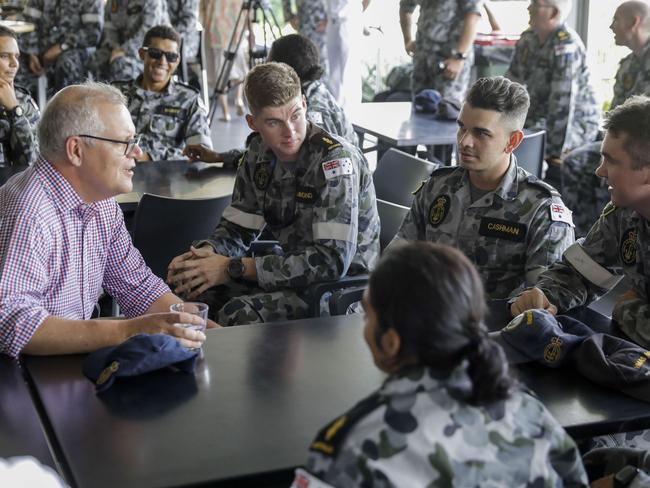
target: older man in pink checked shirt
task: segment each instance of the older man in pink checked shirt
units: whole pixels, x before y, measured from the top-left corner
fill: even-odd
[[[198,321],[193,315],[168,312],[170,305],[180,301],[148,268],[127,233],[120,208],[112,196],[131,191],[135,160],[141,153],[133,124],[122,95],[111,86],[95,83],[66,87],[52,98],[43,115],[39,129],[42,157],[32,166],[9,180],[0,190],[0,352],[15,357],[21,354],[61,354],[89,352],[105,346],[117,344],[138,333],[164,333],[176,336],[185,347],[200,347],[205,339],[204,333],[174,326],[176,322]],[[128,318],[124,320],[91,320],[91,314],[102,287],[115,298]]]

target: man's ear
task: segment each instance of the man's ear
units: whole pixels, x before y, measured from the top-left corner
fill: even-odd
[[[82,142],[81,137],[75,136],[69,136],[65,143],[65,150],[66,156],[72,165],[76,167],[80,167],[82,163],[82,156],[84,148]]]
[[[399,335],[395,329],[391,327],[382,334],[381,339],[381,349],[384,354],[391,360],[396,359],[399,354],[401,346],[401,339]]]
[[[141,46],[138,51],[139,58],[144,61],[145,57],[145,51]]]
[[[524,137],[524,134],[522,130],[516,130],[511,132],[505,151],[507,154],[511,154],[521,143]]]
[[[246,114],[245,118],[248,125],[251,130],[255,132],[258,132],[256,126],[254,117],[250,114]]]

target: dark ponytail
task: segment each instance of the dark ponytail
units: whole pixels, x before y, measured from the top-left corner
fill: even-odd
[[[401,341],[397,362],[404,358],[417,358],[419,364],[425,365],[438,372],[450,372],[464,360],[469,362],[468,372],[474,386],[467,402],[475,404],[485,404],[507,397],[512,381],[508,375],[507,362],[499,346],[487,337],[487,331],[483,323],[486,312],[486,303],[480,276],[469,260],[459,251],[448,246],[421,241],[394,245],[382,258],[369,280],[369,300],[377,314],[379,325],[376,332],[379,339],[390,327],[399,334]]]

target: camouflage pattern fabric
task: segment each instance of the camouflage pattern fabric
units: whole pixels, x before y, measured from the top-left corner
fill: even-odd
[[[562,178],[562,193],[564,201],[573,212],[576,237],[584,237],[599,216],[606,204],[610,201],[610,197],[606,180],[597,176],[595,172],[600,164],[601,158],[600,150],[602,142],[593,142],[568,153],[561,166]]]
[[[474,13],[481,15],[483,0],[400,0],[400,12],[412,13],[419,4],[420,12],[417,27],[415,53],[413,59],[412,92],[416,94],[425,89],[434,89],[438,91],[445,97],[463,99],[469,83],[471,70],[474,63],[474,52],[471,48],[460,73],[455,80],[448,80],[443,77],[444,66],[440,66],[451,54],[452,50],[456,49],[462,32],[465,14]]]
[[[171,160],[186,159],[181,153],[186,144],[202,144],[208,147],[212,147],[210,128],[207,121],[207,114],[198,90],[182,82],[171,80],[162,92],[145,91],[141,86],[142,75],[135,80],[114,82],[113,84],[123,92],[128,100],[128,105],[137,133],[142,135],[140,146],[144,152],[148,153],[152,160]]]
[[[277,310],[273,318],[286,318],[300,315],[291,308],[297,301],[291,298],[292,293],[300,301],[299,293],[312,283],[335,280],[343,276],[370,272],[379,255],[379,225],[374,188],[366,160],[358,150],[342,139],[337,139],[313,124],[308,124],[307,133],[296,162],[287,163],[279,161],[258,135],[253,136],[238,168],[231,206],[224,211],[222,220],[208,240],[199,242],[195,245],[210,244],[218,254],[231,257],[244,255],[266,226],[282,247],[283,255],[271,254],[255,258],[258,281],[257,286],[265,293],[247,296],[245,300],[257,300],[256,313],[263,317],[271,316],[269,310]],[[230,316],[239,312],[235,305],[227,303],[218,316],[223,324],[234,323]],[[288,304],[280,309],[277,302],[280,298]],[[235,297],[235,303],[240,303],[243,299]]]
[[[612,317],[623,331],[636,343],[646,348],[650,348],[650,306],[649,302],[650,278],[645,270],[650,269],[650,223],[631,209],[618,208],[609,203],[585,238],[576,244],[594,263],[608,271],[621,269],[639,298],[625,301],[615,306]],[[564,255],[562,260],[551,267],[541,275],[537,286],[544,291],[550,302],[557,306],[560,312],[589,303],[607,290],[588,280],[584,275],[594,269],[594,264],[586,263],[581,271],[572,266]],[[580,262],[585,263],[586,259],[582,258]]]
[[[358,147],[358,139],[353,127],[346,114],[328,89],[325,84],[320,81],[316,80],[302,85],[303,92],[307,101],[307,119],[311,122],[323,128],[327,132],[336,136],[340,136],[352,144]]]
[[[171,25],[178,31],[182,38],[183,42],[183,55],[187,61],[197,56],[199,47],[199,33],[197,28],[199,0],[166,0],[167,2],[169,16]]]
[[[284,18],[287,23],[293,16],[297,16],[298,22],[298,32],[312,41],[318,47],[320,62],[326,69],[327,60],[325,30],[318,32],[317,28],[320,23],[327,20],[327,14],[324,0],[282,0]]]
[[[99,79],[109,81],[136,78],[142,71],[143,65],[138,56],[138,50],[142,45],[145,33],[151,28],[160,24],[170,24],[166,0],[108,0],[105,7],[103,36],[99,47],[96,52],[94,62],[96,74]],[[124,51],[125,55],[110,63],[111,50],[117,46]]]
[[[600,112],[590,80],[590,74],[586,61],[586,50],[577,33],[566,25],[562,25],[542,43],[532,29],[523,32],[515,48],[515,52],[506,76],[525,85],[529,93],[531,102],[525,127],[533,129],[545,129],[547,133],[546,157],[561,157],[573,149],[595,140],[598,133],[598,123]]]
[[[614,87],[614,94],[610,108],[614,108],[622,103],[633,95],[646,95],[650,96],[650,40],[645,47],[642,55],[639,59],[633,52],[621,60],[616,76],[616,81]]]
[[[29,0],[23,12],[25,20],[35,24],[35,31],[19,36],[21,52],[41,56],[51,47],[57,44],[65,44],[68,48],[59,55],[54,65],[48,67],[48,85],[53,93],[66,86],[83,82],[88,78],[88,62],[100,39],[104,13],[104,2],[100,0],[70,0],[63,2],[55,0]],[[23,78],[32,90],[38,76],[32,74],[24,61],[21,69],[26,77]]]
[[[382,487],[453,487],[588,486],[587,476],[575,443],[539,401],[520,389],[514,387],[509,398],[483,406],[473,406],[467,402],[472,384],[466,360],[447,375],[424,367],[415,367],[389,377],[379,390],[324,428],[310,447],[307,470],[328,484],[341,488],[365,486]]]
[[[483,280],[486,292],[491,299],[503,299],[519,291],[520,287],[535,284],[540,273],[562,256],[563,251],[573,243],[574,237],[572,224],[554,220],[560,211],[570,223],[570,213],[564,206],[560,196],[554,188],[517,166],[513,155],[509,169],[497,189],[472,202],[468,171],[460,167],[444,167],[434,170],[426,184],[417,192],[413,203],[393,242],[401,239],[412,240],[425,240],[454,246],[464,252],[476,265]]]
[[[36,132],[36,127],[40,118],[40,113],[36,103],[25,89],[14,85],[16,98],[23,111],[23,115],[18,117],[7,111],[4,107],[0,107],[0,166],[19,165],[25,165],[30,164],[36,160],[38,153],[38,144]]]

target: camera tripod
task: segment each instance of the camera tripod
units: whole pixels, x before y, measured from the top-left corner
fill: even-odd
[[[265,61],[267,57],[267,29],[275,39],[282,35],[280,27],[274,14],[269,5],[269,0],[243,0],[242,6],[240,10],[231,35],[227,49],[224,53],[225,58],[221,66],[215,87],[210,99],[208,118],[211,127],[216,112],[218,96],[227,94],[231,87],[230,80],[230,75],[236,55],[240,47],[243,38],[247,30],[251,32],[251,23],[260,23],[258,13],[261,17],[263,37],[263,43],[261,48],[257,48],[249,42],[249,67]]]

